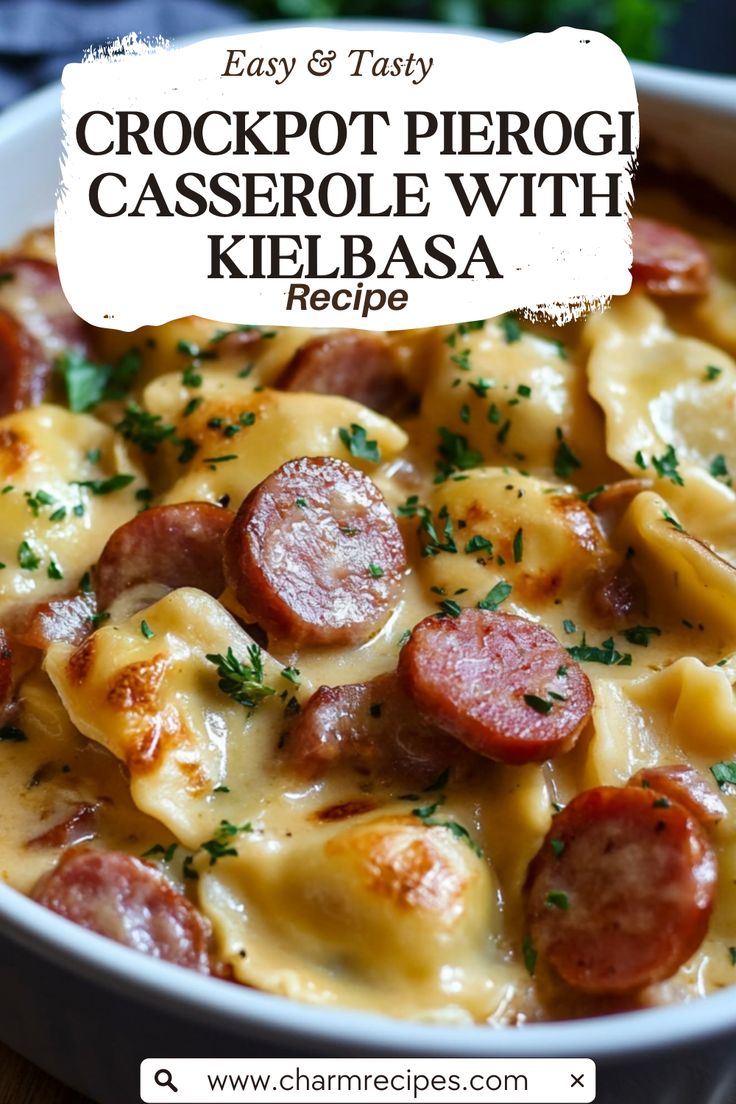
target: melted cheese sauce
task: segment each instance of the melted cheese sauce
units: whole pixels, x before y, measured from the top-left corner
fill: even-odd
[[[344,398],[279,392],[269,387],[309,332],[287,329],[247,342],[209,345],[218,323],[192,318],[132,334],[101,333],[98,354],[111,362],[134,346],[143,358],[133,398],[176,433],[148,454],[113,431],[121,409],[107,403],[82,416],[52,404],[0,419],[0,478],[13,489],[0,498],[0,617],[59,593],[71,593],[112,532],[141,506],[135,491],[151,486],[154,502],[228,499],[235,509],[252,487],[287,460],[302,455],[340,456],[368,472],[400,515],[410,564],[400,602],[380,632],[359,648],[290,649],[273,642],[263,677],[277,692],[249,711],[222,691],[208,653],[245,655],[252,641],[237,619],[249,620],[229,591],[218,600],[190,587],[167,594],[144,610],[150,638],[122,606],[78,648],[59,642],[46,655],[25,652],[16,690],[25,742],[0,742],[0,877],[24,892],[55,863],[60,845],[43,834],[77,808],[97,806],[94,845],[141,854],[157,843],[168,870],[213,922],[219,952],[241,982],[302,1000],[438,1021],[507,1023],[612,1010],[622,1003],[559,993],[541,968],[530,978],[521,946],[521,886],[557,806],[591,785],[622,784],[640,767],[686,761],[706,774],[715,761],[736,759],[736,501],[729,474],[736,470],[736,243],[702,218],[693,227],[711,251],[717,274],[710,294],[696,301],[656,300],[638,291],[563,331],[500,319],[474,326],[392,334],[394,361],[419,396],[418,410],[400,425]],[[603,646],[623,663],[585,662],[597,699],[592,718],[574,751],[548,764],[513,767],[482,761],[471,775],[438,790],[406,796],[404,784],[376,783],[339,768],[308,784],[291,773],[283,738],[294,710],[320,685],[359,682],[395,668],[404,632],[446,600],[472,607],[500,585],[511,588],[502,607],[547,625],[565,645]],[[736,944],[736,801],[724,792],[728,815],[712,834],[720,862],[719,896],[707,940],[674,979],[629,999],[635,1005],[690,999],[734,982],[729,948]],[[629,564],[646,592],[646,633],[632,640],[602,624],[588,596],[595,578]],[[600,523],[580,494],[631,477],[639,480]],[[338,431],[359,423],[381,451],[379,464],[352,456]],[[130,485],[102,497],[78,484],[133,473]],[[686,213],[653,194],[651,212],[687,225]],[[653,465],[672,446],[678,480]],[[440,818],[413,814],[443,798]],[[41,489],[54,499],[35,510],[28,499]],[[216,351],[187,372],[197,347]],[[40,236],[25,246],[47,256],[48,240]],[[513,541],[523,530],[523,556],[514,556]],[[298,667],[298,686],[283,670]],[[52,560],[63,578],[48,577]]]

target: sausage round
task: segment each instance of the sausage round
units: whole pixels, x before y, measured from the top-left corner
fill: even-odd
[[[633,255],[632,274],[634,282],[643,285],[650,294],[666,296],[704,294],[708,289],[711,273],[710,261],[704,248],[694,237],[678,228],[648,218],[633,218],[631,222]]]
[[[610,994],[632,992],[673,975],[695,952],[705,936],[714,901],[717,875],[715,855],[700,824],[683,806],[654,791],[637,787],[601,787],[582,792],[556,816],[544,842],[529,868],[524,894],[527,925],[533,946],[569,985],[589,993]]]
[[[399,672],[403,686],[421,713],[474,751],[489,758],[515,764],[544,760],[568,750],[574,744],[592,709],[593,695],[588,677],[548,630],[522,617],[496,611],[468,609],[455,618],[428,617],[415,627],[399,658]]]
[[[395,674],[387,674],[364,683],[318,688],[300,712],[286,742],[285,751],[289,762],[297,772],[309,778],[321,777],[331,769],[347,767],[364,776],[389,781],[399,778],[420,787],[430,784],[449,768],[457,770],[473,760],[472,754],[462,745],[419,716],[400,687]]]
[[[251,491],[241,506],[225,541],[225,576],[240,602],[268,633],[298,644],[329,644],[358,643],[368,638],[386,619],[397,600],[407,557],[399,528],[380,491],[369,478],[343,461],[328,456],[290,460]]]
[[[157,867],[121,852],[76,848],[65,851],[56,867],[39,881],[33,892],[36,901],[74,923],[146,954],[205,973],[210,973],[209,951],[211,925],[186,898],[174,888]]]
[[[138,514],[115,531],[105,545],[94,573],[95,587],[99,609],[107,609],[115,598],[130,587],[145,583],[159,583],[171,589],[186,586],[199,587],[217,598],[225,588],[222,560],[225,535],[233,519],[231,511],[207,502],[184,502],[153,507]]]
[[[305,391],[344,396],[385,414],[396,416],[406,409],[408,398],[408,389],[392,357],[390,347],[385,338],[369,333],[340,332],[312,338],[299,348],[276,381],[277,388],[292,391]]]
[[[81,593],[76,595],[54,599],[36,605],[21,615],[13,627],[13,637],[18,643],[44,651],[53,643],[62,641],[77,646],[89,635],[93,628],[93,616],[97,610],[94,594]]]
[[[0,415],[19,411],[29,406],[38,405],[43,398],[51,368],[39,344],[13,314],[0,307]]]
[[[717,792],[697,770],[685,764],[677,764],[645,768],[639,771],[629,780],[629,785],[649,788],[681,804],[694,816],[707,826],[714,826],[726,815],[727,809]]]
[[[12,652],[5,629],[0,628],[0,710],[4,709],[10,699],[12,688]]]

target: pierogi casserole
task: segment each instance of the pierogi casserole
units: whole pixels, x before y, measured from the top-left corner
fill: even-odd
[[[509,315],[433,329],[381,333],[273,328],[190,317],[130,333],[94,329],[74,315],[61,292],[50,232],[33,232],[0,258],[0,874],[5,883],[79,926],[188,969],[304,1002],[437,1022],[513,1025],[693,1000],[736,981],[736,404],[736,237],[725,227],[654,189],[641,195],[633,221],[633,288],[609,307],[561,328]]]

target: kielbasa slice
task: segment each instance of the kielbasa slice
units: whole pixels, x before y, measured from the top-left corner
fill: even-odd
[[[140,513],[112,533],[102,552],[94,573],[95,587],[99,609],[107,609],[114,599],[130,587],[146,583],[159,583],[171,589],[187,586],[197,587],[218,598],[225,588],[222,560],[225,535],[233,519],[232,511],[207,502],[184,502],[153,507]]]
[[[4,629],[0,628],[0,710],[4,709],[10,699],[12,690],[12,652],[7,635]]]
[[[586,721],[593,706],[593,693],[587,676],[548,630],[524,618],[501,612],[467,608],[456,618],[427,617],[415,627],[399,658],[399,674],[404,688],[423,715],[476,752],[488,758],[518,764],[546,759],[571,749]]]
[[[95,598],[93,594],[81,593],[76,595],[54,599],[36,605],[20,619],[13,629],[13,636],[19,643],[44,651],[53,643],[58,642],[70,643],[77,646],[91,633],[94,624],[92,619],[97,610]]]
[[[408,388],[393,359],[390,346],[386,339],[378,335],[361,332],[340,332],[316,337],[308,341],[298,349],[277,380],[276,387],[291,391],[304,391],[344,396],[389,416],[396,416],[405,411],[409,400]]]
[[[524,892],[526,916],[531,943],[569,985],[589,993],[610,994],[632,992],[673,975],[696,951],[705,935],[714,901],[717,873],[715,855],[699,822],[682,805],[653,790],[630,786],[625,788],[601,787],[582,792],[555,817],[542,847],[530,865]]]
[[[336,768],[346,767],[361,775],[384,781],[403,779],[421,788],[433,782],[445,771],[451,768],[455,771],[472,762],[473,756],[464,746],[421,718],[399,686],[396,674],[381,675],[365,683],[318,688],[300,712],[286,743],[286,754],[290,763],[298,773],[309,778],[317,778]]]
[[[358,643],[368,638],[388,616],[397,600],[406,563],[405,546],[396,522],[379,489],[368,477],[340,460],[328,456],[290,460],[253,489],[242,504],[226,538],[225,576],[238,599],[268,633],[297,644],[331,644]]]
[[[686,810],[708,827],[715,826],[727,813],[726,806],[716,791],[698,771],[686,764],[676,764],[645,768],[637,772],[629,781],[628,785],[651,789],[684,806]]]
[[[205,973],[210,973],[209,951],[211,925],[186,898],[174,888],[156,867],[122,852],[76,848],[65,852],[55,869],[41,879],[33,891],[33,896],[40,904],[79,925],[146,954]]]
[[[0,415],[16,412],[30,406],[38,405],[43,399],[51,367],[38,343],[16,317],[0,306]]]
[[[30,840],[26,846],[32,848],[65,848],[93,838],[96,833],[95,819],[99,804],[93,804],[84,802],[63,810],[62,816],[50,827]]]
[[[633,253],[632,276],[635,283],[643,285],[650,294],[663,296],[704,294],[708,289],[711,273],[711,264],[706,251],[697,239],[676,227],[652,219],[636,217],[631,220]]]

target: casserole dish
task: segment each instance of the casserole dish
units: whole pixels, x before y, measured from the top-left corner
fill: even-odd
[[[104,1104],[135,1099],[139,1060],[153,1054],[256,1056],[287,1054],[349,1054],[533,1056],[584,1055],[599,1061],[599,1099],[644,1101],[717,1103],[735,1098],[736,1074],[729,1060],[736,1020],[736,991],[723,992],[703,1002],[600,1019],[540,1025],[520,1031],[398,1023],[369,1015],[304,1007],[267,994],[222,985],[147,959],[67,924],[4,887],[0,891],[3,939],[0,948],[5,999],[0,1014],[0,1033],[7,1042],[52,1073]],[[735,177],[733,133],[736,122],[736,88],[732,81],[642,67],[637,70],[644,135],[674,170],[693,169],[726,191]],[[8,243],[29,228],[48,221],[57,174],[58,138],[58,90],[53,88],[30,98],[0,119],[0,156],[5,184],[0,222],[0,241]]]

